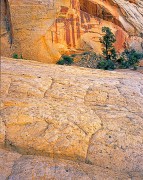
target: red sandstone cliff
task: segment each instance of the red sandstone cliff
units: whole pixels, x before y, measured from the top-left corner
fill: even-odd
[[[102,34],[101,29],[104,26],[109,26],[115,34],[117,41],[115,45],[117,51],[122,51],[125,46],[130,46],[140,51],[143,51],[143,42],[142,38],[143,24],[143,4],[141,0],[132,1],[134,0],[127,1],[123,0],[55,0],[57,1],[49,0],[34,0],[30,1],[26,0],[2,0],[1,5],[1,46],[2,44],[1,51],[2,55],[6,56],[10,56],[14,53],[21,55],[25,58],[51,63],[52,63],[58,60],[62,53],[68,52],[70,53],[78,51],[85,51],[93,49],[97,53],[101,53],[101,46],[99,42],[99,38]]]

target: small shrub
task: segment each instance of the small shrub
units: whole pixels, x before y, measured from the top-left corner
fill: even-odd
[[[62,59],[58,61],[57,64],[62,65],[64,65],[64,60]]]
[[[119,59],[118,58],[119,68],[121,68],[125,69],[133,67],[134,69],[136,69],[140,59],[141,59],[143,58],[143,54],[138,52],[133,49],[126,49],[121,55]],[[134,68],[135,66],[136,68]]]
[[[115,65],[113,61],[109,60],[103,60],[99,61],[99,62],[97,66],[98,69],[110,70],[114,70],[115,69]]]
[[[123,61],[119,67],[119,68],[123,69],[127,69],[131,66],[130,65],[128,61]]]
[[[18,59],[18,54],[14,53],[13,56],[14,59]]]
[[[73,58],[69,56],[65,55],[64,54],[58,62],[56,63],[60,65],[65,65],[63,64],[67,65],[71,65],[73,62]]]
[[[23,59],[22,53],[20,56],[20,59]]]
[[[77,54],[71,54],[71,58],[72,56],[73,58],[77,56]]]
[[[23,59],[23,57],[21,53],[20,56],[18,54],[14,53],[12,57],[15,59]]]

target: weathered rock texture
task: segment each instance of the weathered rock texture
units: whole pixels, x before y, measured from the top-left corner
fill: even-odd
[[[65,159],[92,164],[92,168],[96,165],[107,169],[113,169],[114,171],[131,172],[137,172],[141,175],[143,171],[143,155],[142,157],[143,148],[143,75],[138,72],[129,71],[123,72],[114,72],[73,67],[50,65],[24,60],[15,60],[2,58],[2,73],[1,77],[2,103],[1,115],[2,119],[1,123],[0,136],[1,147],[24,154],[48,156],[54,159],[60,158]],[[33,164],[33,162],[41,161],[40,165],[29,165],[27,170],[31,177],[31,169],[36,166],[33,173],[38,173],[38,166],[47,167],[48,158],[44,163],[41,157],[40,160],[34,160],[32,156],[24,156],[24,158],[20,159],[13,168],[14,175],[18,167],[22,168],[24,163]],[[88,179],[87,174],[80,174],[74,164],[74,172],[75,180],[79,175],[79,178]],[[51,170],[46,171],[53,173],[52,165],[48,165]],[[65,165],[61,163],[60,167],[64,170]],[[17,179],[13,174],[10,178]],[[17,173],[23,173],[20,168]],[[105,174],[103,170],[101,177]],[[46,173],[43,169],[42,174]],[[9,163],[12,164],[11,160]]]
[[[2,29],[1,33],[2,49],[2,55],[9,56],[14,52],[27,59],[31,59],[49,63],[53,63],[57,61],[63,53],[70,53],[90,50],[92,49],[96,52],[101,53],[101,45],[99,42],[99,38],[102,34],[101,30],[104,25],[110,27],[116,36],[117,41],[115,45],[116,49],[120,52],[126,47],[130,46],[135,48],[138,50],[143,51],[143,42],[142,38],[143,26],[143,4],[141,0],[136,1],[114,0],[43,0],[1,0],[2,17],[1,19]]]
[[[125,173],[114,172],[114,171],[102,168],[103,167],[94,166],[82,163],[78,163],[67,160],[64,160],[60,159],[60,160],[44,157],[29,155],[21,155],[17,153],[12,153],[5,150],[0,149],[0,179],[3,180],[7,179],[10,180],[23,180],[27,179],[38,180],[46,179],[47,180],[51,179],[56,180],[91,180],[95,179],[100,180],[124,180],[141,180],[142,176],[138,173],[133,172],[129,174]]]

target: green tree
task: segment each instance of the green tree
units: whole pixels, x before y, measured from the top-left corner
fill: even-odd
[[[71,65],[73,62],[73,58],[71,56],[63,55],[57,63],[57,64],[62,65]]]
[[[115,60],[116,58],[116,53],[115,49],[113,45],[114,42],[115,44],[116,40],[115,35],[112,33],[110,28],[108,27],[102,27],[102,31],[104,34],[104,36],[100,38],[100,43],[102,43],[103,47],[103,55],[105,56],[106,60]]]

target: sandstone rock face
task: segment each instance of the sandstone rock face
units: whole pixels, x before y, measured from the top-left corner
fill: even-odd
[[[10,175],[15,162],[17,160],[21,157],[21,155],[17,153],[11,152],[5,151],[7,150],[0,149],[0,179],[3,180],[7,179],[9,175]]]
[[[140,60],[139,65],[141,67],[143,67],[143,60]]]
[[[141,73],[132,71],[118,72],[114,72],[81,68],[43,64],[25,60],[15,60],[2,58],[2,73],[1,77],[2,83],[1,87],[2,93],[2,107],[1,114],[2,118],[0,136],[1,147],[24,154],[48,156],[54,159],[61,158],[81,162],[85,162],[93,166],[97,165],[104,168],[112,169],[117,171],[132,172],[143,172],[143,162],[142,156],[143,148],[143,76]],[[17,167],[22,165],[20,161]],[[85,179],[88,179],[85,174]]]
[[[114,0],[68,0],[30,0],[32,1],[24,0],[2,0],[2,29],[5,29],[1,33],[2,51],[2,55],[11,56],[14,52],[26,59],[31,59],[49,63],[53,63],[57,61],[63,53],[77,53],[83,51],[93,50],[98,53],[101,53],[101,45],[99,41],[99,38],[102,34],[101,30],[104,25],[110,27],[116,36],[117,41],[115,45],[116,49],[120,52],[126,47],[130,46],[140,51],[143,51],[143,42],[142,38],[143,24],[143,5],[141,0],[136,1]]]
[[[66,180],[76,179],[81,180],[92,180],[90,179],[106,180],[110,179],[111,180],[121,180],[123,179],[128,180],[132,179],[135,180],[139,180],[143,177],[138,173],[131,173],[130,175],[123,173],[115,172],[111,170],[105,169],[101,168],[103,167],[94,166],[82,163],[78,163],[66,160],[58,160],[50,158],[30,155],[21,155],[17,153],[12,153],[1,149],[0,152],[0,176],[1,180],[6,180],[4,179],[13,180],[19,180],[32,179],[36,180],[43,179]]]
[[[125,14],[125,17],[119,17],[119,19],[124,25],[124,23],[123,19],[125,18],[127,22],[133,26],[135,30],[139,32],[139,33],[142,32],[143,28],[143,4],[142,0],[130,0],[128,1],[124,0],[118,1],[120,0],[113,0],[113,2],[115,2],[120,8],[122,13]]]
[[[8,1],[6,1],[2,0],[0,6],[1,4],[1,10],[0,8],[1,14],[1,19],[0,17],[1,21],[0,19],[1,25],[1,30],[0,34],[1,40],[1,51],[0,53],[4,54],[3,55],[11,57],[12,56],[12,52],[11,47],[12,42],[11,40],[13,39],[12,35],[11,22],[11,18],[9,6]]]

